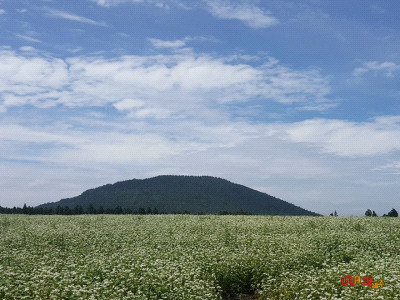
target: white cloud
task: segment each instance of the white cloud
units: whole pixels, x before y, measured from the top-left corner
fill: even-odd
[[[132,118],[143,119],[149,118],[158,119],[165,119],[171,117],[172,114],[170,110],[159,108],[154,108],[148,107],[150,108],[144,108],[136,110],[131,112],[128,116]]]
[[[0,9],[0,15],[7,13],[6,12],[4,9]]]
[[[124,99],[121,101],[113,104],[114,107],[120,111],[125,112],[129,112],[127,116],[130,118],[139,119],[151,118],[158,119],[163,119],[167,118],[171,116],[172,112],[166,109],[146,106],[146,102],[141,100],[135,99]]]
[[[100,22],[81,16],[77,15],[67,12],[59,10],[47,8],[46,11],[46,15],[50,17],[59,18],[68,20],[73,21],[99,26],[106,26],[108,25],[104,22]]]
[[[29,46],[23,46],[19,48],[20,51],[27,52],[33,52],[37,50],[33,47]]]
[[[342,120],[318,119],[308,120],[290,124],[286,124],[278,126],[271,133],[289,141],[299,143],[305,143],[317,148],[324,153],[328,153],[346,157],[363,157],[383,155],[400,150],[400,124],[391,122],[389,125],[387,117],[379,119],[369,122],[353,122]]]
[[[187,43],[183,40],[166,41],[157,39],[149,38],[148,40],[152,43],[155,48],[180,48],[185,46],[186,44]]]
[[[238,20],[253,28],[266,28],[277,24],[278,20],[267,11],[265,11],[253,4],[226,0],[203,0],[198,2],[194,1],[192,3],[185,1],[175,1],[169,0],[165,1],[153,0],[89,0],[103,7],[110,7],[119,5],[125,3],[148,3],[163,8],[170,8],[170,6],[180,7],[186,9],[190,9],[199,8],[207,11],[217,18],[222,19],[229,19]]]
[[[16,34],[15,35],[15,36],[26,41],[30,42],[39,43],[43,43],[40,40],[26,35]]]
[[[309,105],[303,106],[298,108],[298,110],[309,111],[325,111],[338,106],[338,103],[325,103],[317,104],[317,103],[313,105]]]
[[[148,2],[163,3],[160,1],[142,0],[91,0],[91,1],[96,3],[101,6],[107,7],[116,6],[125,3],[130,3],[128,2],[135,3],[141,3]]]
[[[208,106],[235,101],[250,101],[255,98],[284,103],[298,103],[304,106],[325,103],[330,92],[329,83],[317,70],[295,70],[282,66],[274,59],[254,66],[238,61],[233,62],[230,58],[216,58],[206,54],[197,54],[190,52],[179,54],[144,56],[122,56],[113,58],[93,57],[72,57],[65,60],[47,57],[18,54],[12,51],[6,50],[0,52],[0,61],[2,68],[0,88],[5,106],[19,106],[28,104],[40,107],[45,107],[61,104],[68,106],[102,106],[116,103],[116,108],[125,106],[124,99],[139,99],[147,104],[145,108],[138,116],[150,115],[150,110],[158,117],[172,111],[175,118],[180,114],[188,115],[197,114],[200,107],[206,112]]]
[[[400,70],[400,65],[397,64],[393,62],[384,62],[380,63],[376,61],[370,61],[372,62],[368,62],[364,63],[362,67],[356,68],[353,72],[353,76],[360,76],[372,71],[376,73],[381,72],[385,74],[385,76],[389,77],[393,77],[395,72]]]
[[[194,41],[201,42],[219,42],[219,40],[214,37],[210,36],[197,36],[193,37],[191,36],[187,36],[183,39],[177,40],[163,40],[152,38],[148,38],[148,40],[152,43],[153,47],[158,48],[169,48],[178,52],[179,48],[185,47],[186,46],[188,42]],[[180,49],[181,52],[187,49]]]
[[[2,71],[0,74],[0,94],[4,101],[4,106],[16,106],[28,104],[34,105],[42,101],[47,97],[51,97],[57,101],[57,95],[62,93],[56,90],[62,88],[68,83],[68,73],[67,66],[63,60],[54,58],[35,57],[30,54],[29,58],[10,51],[0,51],[0,64],[2,67]]]
[[[394,171],[399,174],[400,165],[400,161],[393,161],[393,162],[383,165],[376,167],[375,170],[382,171]]]
[[[121,101],[117,102],[113,104],[115,108],[116,108],[121,111],[128,110],[130,110],[143,107],[145,104],[145,102],[141,100],[135,99],[124,99]]]
[[[218,18],[225,19],[236,19],[241,21],[245,23],[249,26],[253,28],[264,28],[278,24],[278,20],[272,16],[269,12],[266,12],[254,5],[248,4],[236,4],[233,2],[225,0],[205,0],[208,9],[212,15]]]

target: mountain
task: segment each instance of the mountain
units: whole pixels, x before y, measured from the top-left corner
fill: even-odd
[[[233,183],[224,179],[207,176],[178,176],[167,175],[144,179],[135,179],[109,184],[96,188],[87,190],[78,196],[40,205],[39,207],[55,208],[59,206],[68,206],[72,209],[78,205],[86,208],[91,204],[97,209],[101,206],[105,209],[119,206],[136,211],[140,208],[155,208],[162,213],[182,212],[214,214],[224,211],[233,212],[245,211],[252,214],[263,215],[318,215],[314,213],[269,195],[238,184]]]

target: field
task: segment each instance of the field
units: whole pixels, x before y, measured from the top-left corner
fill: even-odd
[[[0,215],[0,299],[400,299],[400,222],[399,218],[283,217],[261,216],[120,215],[46,216]],[[365,277],[371,276],[374,282],[384,281],[384,285],[377,288],[360,283],[343,286],[340,279],[349,275]]]

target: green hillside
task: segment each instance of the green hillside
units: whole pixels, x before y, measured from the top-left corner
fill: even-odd
[[[169,175],[145,179],[134,179],[106,185],[85,191],[81,195],[71,198],[63,199],[57,202],[43,204],[39,207],[54,208],[58,206],[68,206],[72,208],[78,205],[87,208],[91,203],[97,210],[100,206],[105,209],[119,207],[135,210],[148,207],[155,208],[161,213],[186,212],[197,214],[197,213],[216,214],[222,211],[233,212],[243,211],[253,214],[284,215],[318,215],[314,213],[269,195],[223,179],[207,176],[175,176]]]

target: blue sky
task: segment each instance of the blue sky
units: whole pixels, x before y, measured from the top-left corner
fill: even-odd
[[[35,205],[76,195],[89,188],[130,178],[145,178],[161,174],[213,175],[260,190],[308,209],[324,214],[337,210],[340,215],[362,215],[368,207],[380,215],[399,205],[400,177],[400,26],[397,15],[400,7],[399,1],[295,1],[203,0],[195,1],[173,0],[0,0],[0,206]]]

